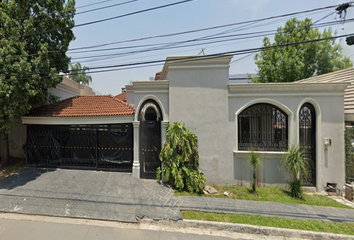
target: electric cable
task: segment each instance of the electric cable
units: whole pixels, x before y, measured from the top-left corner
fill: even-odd
[[[86,13],[100,10],[109,8],[123,5],[131,3],[138,1],[140,0],[131,0],[129,1],[128,1],[116,4],[111,5],[98,8],[87,10],[80,12],[74,14],[77,15],[78,15]]]
[[[114,65],[107,66],[103,66],[91,68],[89,74],[107,71],[111,71],[116,70],[114,71],[122,70],[119,68],[125,67],[142,66],[140,65],[154,64],[166,62],[171,62],[182,63],[201,60],[206,59],[210,59],[223,57],[227,55],[233,55],[233,56],[245,54],[256,53],[254,52],[264,51],[276,48],[280,48],[302,44],[307,44],[312,43],[329,40],[332,40],[353,35],[351,34],[346,34],[344,35],[334,36],[330,37],[310,40],[303,41],[284,44],[274,45],[269,46],[265,47],[253,48],[246,49],[233,51],[229,51],[220,53],[206,55],[179,57],[172,58],[168,60],[162,59],[164,60],[159,60],[139,62],[130,63]],[[24,73],[26,75],[30,76],[32,75],[49,74],[49,72],[43,72],[41,73],[34,73],[30,74]],[[0,75],[8,77],[15,76],[19,75],[11,75],[2,73]],[[19,79],[29,79],[29,77],[24,78]],[[78,72],[78,69],[74,70]],[[68,72],[72,72],[69,69]],[[97,71],[91,71],[95,69]]]

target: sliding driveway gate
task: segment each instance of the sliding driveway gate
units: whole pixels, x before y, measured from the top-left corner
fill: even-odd
[[[132,124],[117,124],[113,125],[70,125],[62,126],[40,125],[27,125],[27,165],[31,166],[50,167],[69,167],[95,169],[109,169],[123,171],[132,171],[133,153],[133,129]]]

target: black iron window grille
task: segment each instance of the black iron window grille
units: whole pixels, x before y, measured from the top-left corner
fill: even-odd
[[[285,112],[273,105],[265,103],[259,103],[251,106],[242,111],[238,116],[238,150],[248,150],[253,149],[259,151],[286,151],[288,148],[288,117]]]
[[[316,186],[316,115],[314,107],[309,103],[305,103],[301,108],[299,114],[299,139],[300,145],[304,153],[304,156],[307,161],[307,168],[308,172],[307,176],[303,177],[303,183],[308,186]]]

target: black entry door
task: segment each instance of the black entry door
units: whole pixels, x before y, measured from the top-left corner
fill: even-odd
[[[142,178],[156,178],[156,171],[159,166],[160,168],[161,162],[159,156],[161,149],[161,117],[160,110],[158,106],[155,102],[150,100],[143,105],[141,109],[139,119],[140,117],[140,174]]]
[[[160,165],[159,155],[161,150],[161,146],[160,121],[153,120],[151,121],[144,121],[142,125],[142,135],[141,142],[142,140],[141,151],[141,176],[144,178],[156,178],[156,170]]]
[[[300,109],[299,118],[299,129],[300,145],[303,149],[306,160],[308,164],[308,176],[303,178],[304,185],[311,186],[316,186],[316,119],[315,110],[313,106],[309,103],[305,103]]]

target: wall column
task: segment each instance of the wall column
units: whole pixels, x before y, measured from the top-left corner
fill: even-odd
[[[167,121],[162,121],[161,124],[161,149],[163,149],[164,143],[166,140],[166,133],[167,125],[170,123]],[[161,163],[161,173],[163,170],[163,166]],[[164,178],[162,174],[162,182],[164,182]]]
[[[140,178],[140,168],[139,151],[139,131],[140,123],[139,121],[135,121],[133,122],[134,142],[134,158],[132,172],[133,177],[138,178]]]
[[[166,133],[167,125],[170,123],[167,121],[162,121],[161,124],[161,150],[163,147],[164,143],[166,140]]]

